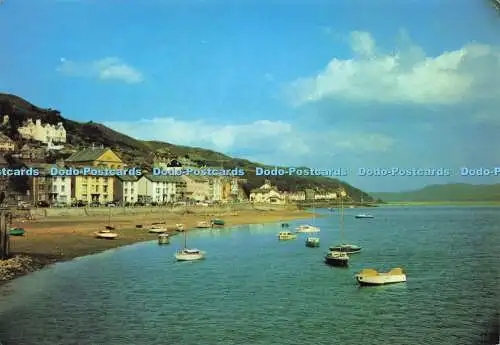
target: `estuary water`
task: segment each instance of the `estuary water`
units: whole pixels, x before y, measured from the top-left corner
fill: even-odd
[[[236,345],[379,344],[415,345],[420,344],[473,345],[482,344],[486,332],[496,326],[491,323],[498,315],[500,207],[383,207],[369,210],[375,219],[354,219],[357,209],[346,209],[345,236],[349,242],[362,246],[363,251],[351,257],[351,266],[346,269],[326,266],[322,261],[328,246],[339,241],[339,212],[319,211],[327,216],[314,219],[320,228],[321,248],[306,248],[303,236],[291,241],[278,241],[276,235],[281,229],[280,224],[252,225],[189,232],[187,245],[207,251],[207,260],[195,262],[175,262],[173,254],[183,243],[182,235],[172,239],[170,245],[160,246],[155,242],[142,243],[59,264],[16,280],[0,288],[0,339],[3,344],[119,345],[130,344]],[[363,268],[385,270],[401,266],[407,273],[408,283],[377,287],[359,287],[353,276]],[[290,222],[292,229],[311,220]]]

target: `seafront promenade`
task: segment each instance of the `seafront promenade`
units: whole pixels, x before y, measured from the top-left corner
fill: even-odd
[[[13,222],[13,226],[22,227],[27,231],[24,237],[11,237],[10,245],[13,258],[0,262],[0,284],[53,263],[72,259],[78,257],[99,253],[105,250],[144,241],[157,240],[157,234],[148,233],[147,227],[155,222],[166,222],[170,234],[175,234],[175,224],[182,223],[188,229],[195,229],[196,222],[218,218],[223,218],[227,226],[247,224],[278,222],[311,217],[313,214],[288,206],[281,206],[241,204],[211,207],[182,207],[176,208],[154,207],[124,208],[83,208],[61,209],[36,209],[30,211],[33,219],[29,221],[18,220]],[[94,238],[93,233],[104,228],[108,224],[116,227],[119,237],[115,240],[102,240]],[[143,224],[143,229],[135,227],[139,224]]]

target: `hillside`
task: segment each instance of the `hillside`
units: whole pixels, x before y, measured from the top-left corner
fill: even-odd
[[[390,202],[410,201],[417,202],[433,202],[448,201],[452,202],[467,201],[500,201],[500,184],[486,185],[460,184],[445,184],[441,185],[432,185],[416,190],[412,191],[391,193],[387,192],[377,192],[369,193],[375,198],[379,198],[385,201]]]
[[[255,167],[266,167],[265,165],[238,158],[233,158],[218,152],[201,148],[175,145],[166,142],[154,141],[141,141],[113,130],[99,123],[91,122],[83,123],[63,118],[58,110],[50,109],[45,109],[34,105],[18,96],[0,93],[0,115],[9,115],[9,125],[1,130],[6,134],[17,141],[22,141],[16,129],[28,119],[40,119],[44,122],[55,124],[62,121],[67,131],[68,145],[76,149],[93,144],[109,147],[118,152],[122,159],[130,165],[145,166],[151,165],[155,153],[167,156],[186,156],[193,160],[212,166],[221,166],[225,168],[242,167],[246,172],[246,177],[248,182],[243,188],[248,191],[263,184],[265,177],[255,176]],[[342,185],[355,202],[362,198],[366,201],[373,201],[372,197],[366,193],[350,185],[333,178],[317,177],[279,176],[281,177],[268,177],[280,190],[289,191],[303,190],[309,188],[334,189]]]

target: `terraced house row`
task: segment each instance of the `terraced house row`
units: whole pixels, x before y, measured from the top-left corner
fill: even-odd
[[[113,202],[125,205],[140,203],[169,203],[179,201],[241,201],[245,199],[245,195],[241,187],[242,180],[238,178],[226,177],[204,177],[187,175],[179,176],[154,176],[145,169],[142,169],[143,174],[139,176],[124,175],[120,176],[52,176],[49,169],[56,167],[61,168],[93,167],[97,168],[124,169],[128,168],[118,155],[109,148],[100,148],[92,147],[74,153],[64,161],[60,161],[55,164],[36,164],[29,166],[40,170],[41,176],[29,178],[31,201],[35,203],[44,202],[60,204],[67,204],[78,202],[103,204]]]

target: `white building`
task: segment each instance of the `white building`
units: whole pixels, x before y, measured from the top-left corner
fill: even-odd
[[[321,192],[316,192],[314,196],[314,199],[317,200],[333,200],[337,199],[337,195],[336,192],[328,192],[325,191]]]
[[[149,174],[142,176],[138,181],[138,201],[149,203],[153,202],[158,203],[175,202],[178,197],[178,192],[177,187],[182,182],[180,178],[176,176],[157,176]]]
[[[138,195],[139,191],[138,184],[138,177],[131,175],[122,175],[120,176],[116,176],[114,180],[114,201],[117,201],[124,205],[136,203],[138,200]]]
[[[287,200],[291,202],[304,201],[306,200],[306,193],[303,191],[298,191],[296,192],[290,192],[285,195]]]
[[[49,142],[56,143],[66,143],[66,131],[61,122],[56,125],[48,124],[42,124],[40,119],[36,119],[35,124],[32,119],[28,119],[26,123],[21,127],[18,128],[18,132],[19,132],[22,138],[27,139],[36,140],[48,144]]]
[[[51,199],[53,202],[65,204],[71,204],[71,176],[51,176]]]
[[[279,204],[283,204],[286,202],[285,195],[279,191],[276,187],[272,186],[269,180],[266,180],[264,184],[259,188],[255,189],[250,192],[250,201],[254,203],[262,203]]]

